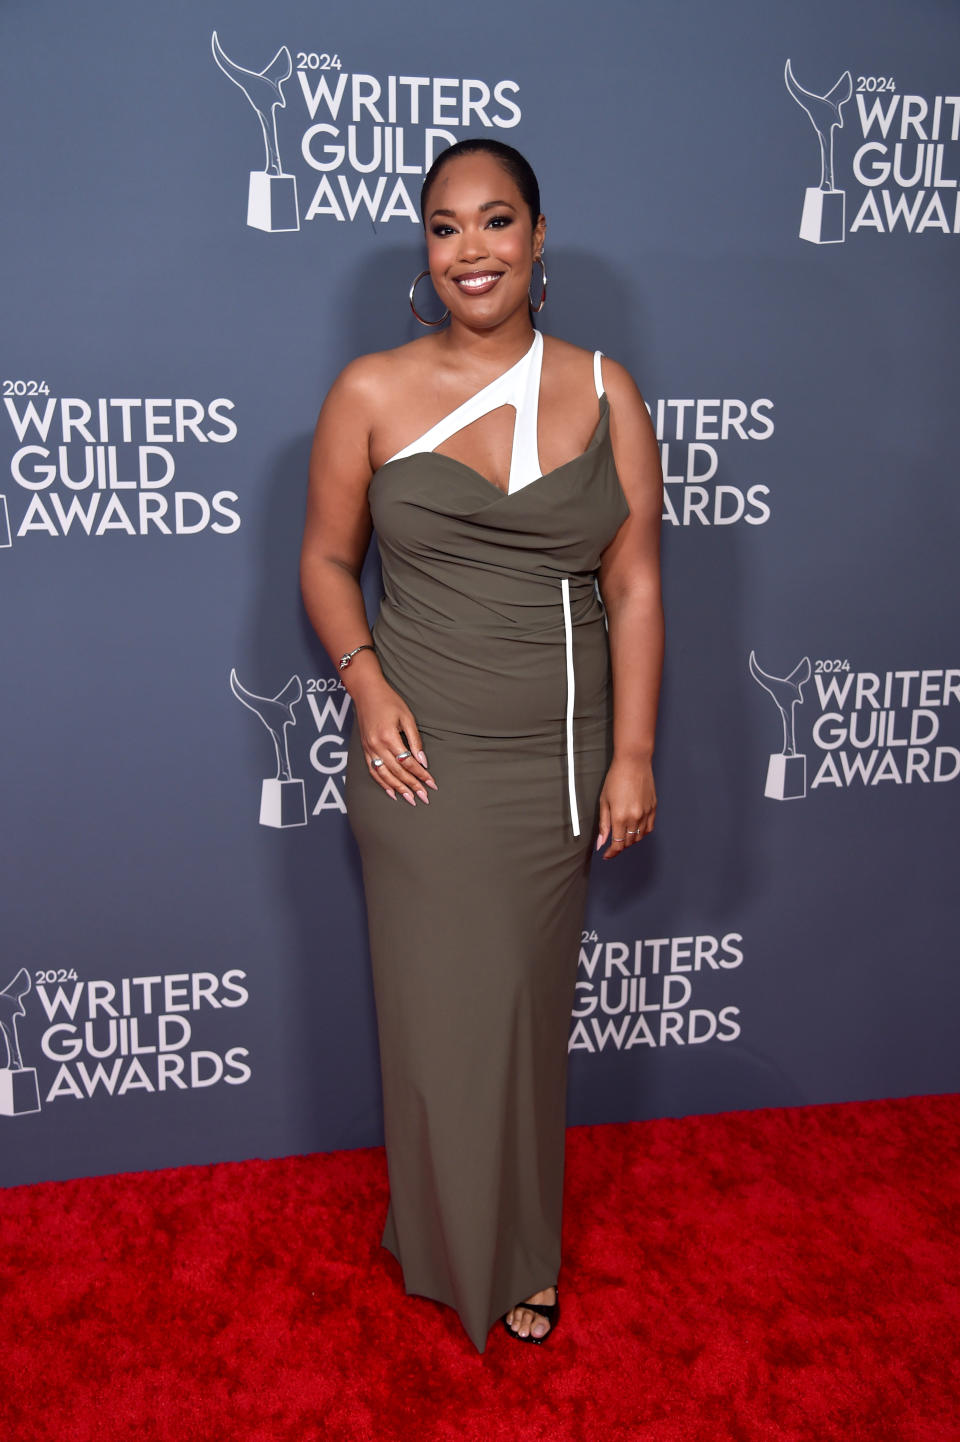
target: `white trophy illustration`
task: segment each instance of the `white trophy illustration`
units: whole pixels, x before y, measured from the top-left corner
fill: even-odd
[[[292,59],[287,47],[283,46],[261,72],[250,71],[238,65],[224,53],[215,30],[212,35],[212,52],[217,65],[243,92],[260,120],[266,151],[266,163],[263,171],[251,171],[249,179],[247,225],[267,232],[296,231],[300,229],[296,180],[295,175],[283,173],[278,147],[275,110],[286,106],[281,88],[292,72]]]
[[[806,755],[797,752],[795,732],[795,707],[802,702],[802,686],[811,678],[811,664],[808,657],[804,657],[787,677],[779,678],[767,674],[758,665],[755,654],[752,650],[749,659],[750,674],[771,696],[779,710],[783,726],[783,752],[770,754],[764,796],[774,799],[800,799],[806,795]]]
[[[304,694],[299,676],[293,676],[274,698],[260,697],[246,690],[239,682],[234,668],[230,674],[230,687],[237,699],[256,714],[270,733],[275,747],[277,770],[277,777],[263,779],[259,820],[261,825],[282,828],[307,825],[305,789],[303,779],[293,778],[287,742],[287,727],[297,722],[293,710]]]
[[[26,968],[21,968],[0,994],[0,1029],[6,1046],[7,1064],[0,1069],[0,1115],[13,1116],[41,1111],[36,1068],[24,1067],[17,1030],[17,1018],[26,1015],[22,1000],[32,987],[30,977]]]
[[[833,131],[844,126],[840,107],[850,99],[853,90],[851,73],[846,70],[825,96],[818,96],[802,88],[795,79],[789,58],[785,67],[785,83],[790,94],[807,114],[818,136],[821,156],[821,177],[819,186],[806,189],[799,234],[802,239],[818,244],[843,242],[845,238],[845,192],[834,186]]]

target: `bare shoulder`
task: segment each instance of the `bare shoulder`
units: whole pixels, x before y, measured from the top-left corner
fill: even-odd
[[[646,402],[631,371],[621,363],[604,354],[601,363],[602,380],[610,411],[610,432],[617,472],[633,518],[641,518],[647,535],[659,532],[662,503],[662,473],[658,442]]]
[[[422,337],[397,347],[360,355],[349,362],[336,377],[329,394],[371,407],[375,410],[382,405],[414,376],[427,358],[434,337]]]
[[[593,371],[593,352],[582,347],[554,336],[544,335],[544,359],[562,379],[577,382]]]
[[[415,420],[423,403],[424,379],[434,368],[431,363],[437,340],[431,336],[417,339],[401,346],[358,356],[342,369],[328,392],[320,412],[318,432],[321,442],[355,450],[359,465],[361,456],[368,474],[409,440],[411,416]]]
[[[563,379],[579,385],[593,376],[595,352],[555,337],[545,337],[545,356],[549,355],[558,373]],[[621,410],[643,404],[643,396],[629,369],[602,351],[601,371],[604,388],[608,395],[612,407],[618,406]]]
[[[604,387],[613,409],[633,409],[644,404],[643,396],[633,375],[623,364],[603,353],[601,364]]]

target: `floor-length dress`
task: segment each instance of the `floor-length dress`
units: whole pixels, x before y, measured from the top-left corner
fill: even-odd
[[[480,1353],[494,1320],[524,1298],[557,1282],[560,1264],[568,1035],[599,793],[612,751],[610,664],[604,613],[595,581],[600,554],[630,512],[614,466],[600,356],[594,355],[600,418],[585,453],[543,475],[536,454],[542,337],[538,332],[522,360],[374,472],[368,494],[381,557],[384,595],[372,632],[382,670],[414,713],[437,790],[428,790],[429,806],[391,800],[369,775],[355,725],[348,752],[345,802],[362,861],[379,1040],[390,1200],[382,1241],[401,1264],[406,1290],[452,1305]],[[464,426],[506,402],[517,407],[509,487],[506,493],[468,465],[432,450]]]

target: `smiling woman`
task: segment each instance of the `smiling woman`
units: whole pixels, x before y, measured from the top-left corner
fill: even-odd
[[[486,229],[508,231],[513,226],[512,240],[517,242],[518,195],[529,213],[534,245],[533,262],[542,265],[545,219],[540,212],[539,186],[535,174],[526,159],[512,147],[498,142],[480,139],[464,141],[452,148],[462,158],[473,155],[494,156],[512,183],[513,197],[488,198],[477,206],[477,215],[486,218]],[[458,214],[441,203],[444,191],[442,178],[450,163],[451,151],[445,151],[435,160],[424,181],[421,193],[421,209],[428,236],[428,250],[431,260],[430,273],[436,278],[451,248],[437,243],[457,236]],[[488,294],[508,272],[500,263],[484,267],[458,265],[455,255],[450,279],[462,293],[477,296]],[[539,305],[530,309],[541,310],[546,288],[544,267],[544,281]],[[520,255],[521,271],[529,257]],[[517,247],[507,246],[507,255]]]
[[[382,1240],[401,1265],[406,1289],[454,1306],[479,1351],[498,1316],[512,1337],[541,1344],[557,1324],[568,1034],[592,851],[617,857],[652,829],[657,804],[651,766],[663,646],[658,556],[662,484],[656,439],[640,392],[622,366],[533,329],[530,289],[547,231],[535,175],[520,153],[494,140],[463,141],[437,157],[421,195],[429,275],[450,320],[440,330],[403,347],[358,358],[341,373],[323,405],[314,438],[300,573],[306,609],[355,703],[346,782],[347,811],[362,860],[380,1048],[390,1199]],[[358,576],[375,526],[385,591],[372,631],[367,624]]]

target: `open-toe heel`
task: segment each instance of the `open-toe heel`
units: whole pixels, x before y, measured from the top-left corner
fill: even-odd
[[[536,1336],[531,1332],[527,1336],[523,1336],[512,1328],[508,1322],[506,1313],[501,1319],[504,1327],[510,1336],[515,1340],[528,1343],[543,1344],[553,1333],[556,1327],[559,1316],[559,1288],[555,1286],[555,1303],[550,1305],[524,1301],[515,1305],[525,1308],[542,1316],[548,1320],[550,1324],[549,1330],[542,1336]]]

